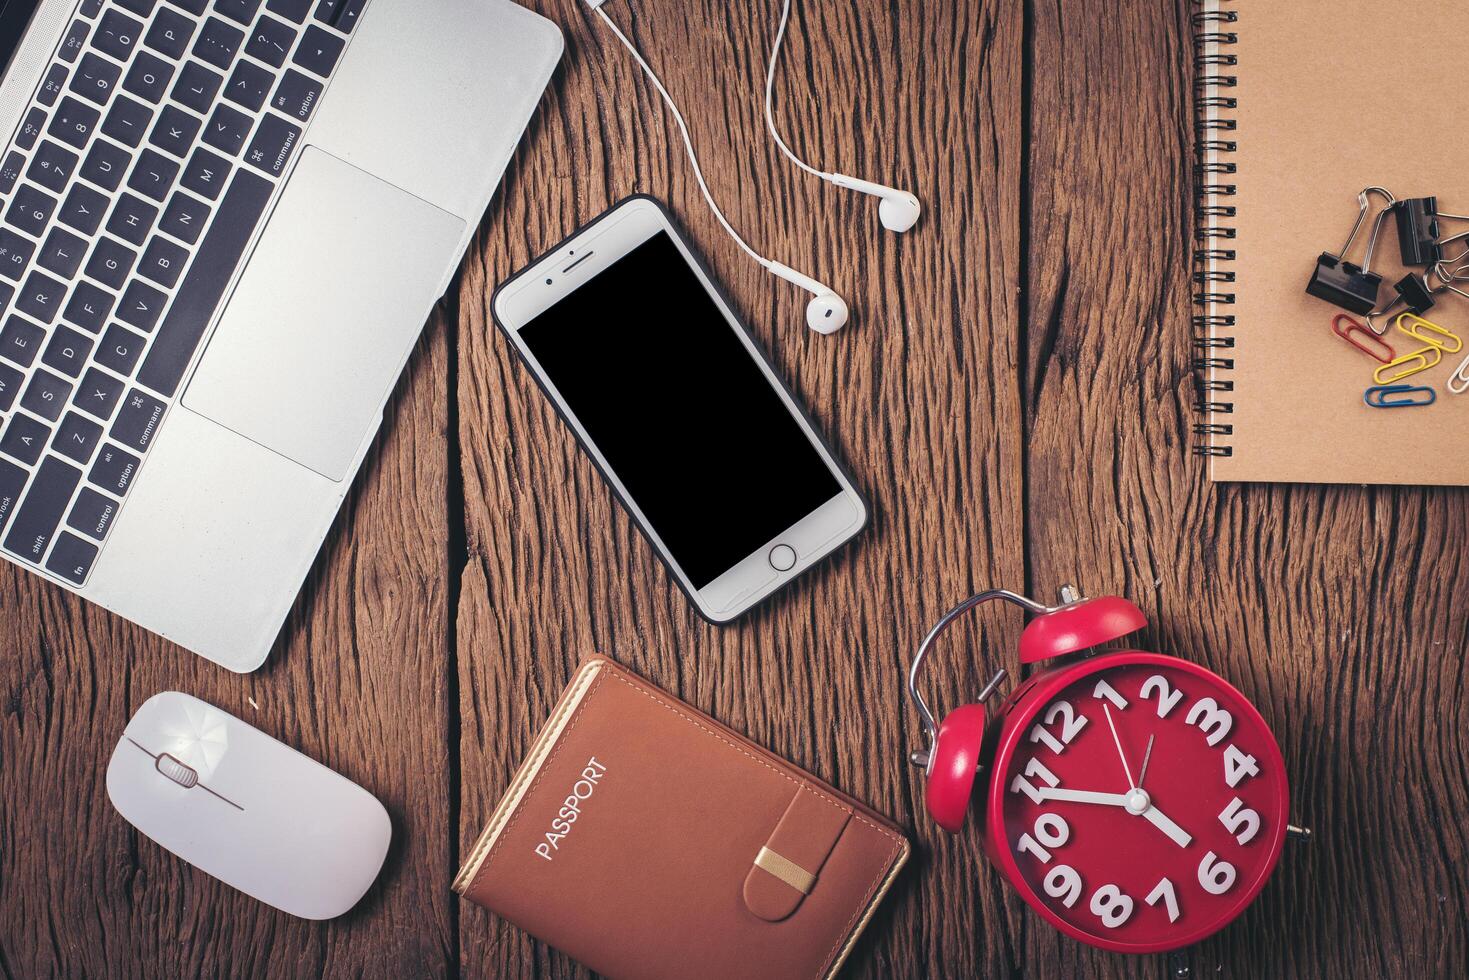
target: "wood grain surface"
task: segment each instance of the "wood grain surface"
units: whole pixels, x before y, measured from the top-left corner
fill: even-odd
[[[576,963],[449,894],[449,881],[578,659],[599,650],[910,827],[918,850],[850,961],[849,976],[1343,977],[1469,976],[1469,712],[1463,655],[1469,643],[1469,508],[1464,490],[1210,485],[1187,451],[1190,440],[1191,83],[1188,0],[891,2],[798,0],[776,89],[777,118],[792,144],[817,165],[915,188],[927,209],[904,237],[882,231],[872,203],[808,178],[780,158],[763,130],[760,94],[780,0],[612,0],[607,10],[640,45],[684,108],[708,175],[730,218],[756,246],[832,284],[853,306],[853,325],[830,339],[805,329],[803,296],[754,267],[720,231],[699,197],[672,123],[630,60],[578,0],[530,0],[566,32],[566,56],[449,295],[427,330],[369,461],[266,668],[238,678],[13,569],[0,572],[0,976],[582,976]],[[902,759],[919,735],[901,676],[923,631],[950,603],[991,584],[1049,597],[1064,582],[1132,597],[1154,621],[1140,643],[1202,662],[1242,688],[1276,730],[1291,772],[1293,819],[1316,830],[1315,844],[1289,848],[1261,899],[1230,929],[1177,957],[1119,957],[1066,941],[1032,914],[983,859],[974,828],[950,839],[923,818],[919,778]],[[860,542],[737,625],[716,629],[697,617],[490,322],[493,285],[615,201],[638,191],[666,201],[873,502],[873,524]],[[357,910],[332,923],[302,923],[229,891],[140,838],[104,801],[104,763],[132,709],[160,689],[184,689],[229,710],[366,786],[389,806],[396,838],[383,875]],[[992,611],[954,631],[927,677],[939,706],[961,704],[1013,653],[1020,617]]]

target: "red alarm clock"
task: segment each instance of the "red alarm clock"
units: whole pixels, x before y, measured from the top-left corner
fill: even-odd
[[[1050,607],[1002,589],[979,593],[948,612],[925,638],[909,671],[909,691],[929,737],[929,750],[911,753],[910,760],[926,769],[926,807],[939,826],[954,834],[969,811],[976,780],[983,790],[984,844],[992,862],[1048,922],[1076,939],[1107,950],[1135,953],[1166,951],[1197,942],[1227,925],[1255,899],[1277,864],[1288,829],[1287,814],[1289,796],[1282,756],[1272,733],[1255,707],[1229,683],[1201,666],[1169,656],[1134,650],[1090,654],[1091,648],[1141,629],[1147,622],[1139,608],[1117,596],[1082,600],[1065,588],[1060,606]],[[915,683],[931,644],[958,616],[991,598],[1016,603],[1036,615],[1020,637],[1021,663],[1052,662],[1018,686],[990,719],[983,703],[1005,677],[1001,670],[981,693],[981,702],[960,707],[937,724]]]

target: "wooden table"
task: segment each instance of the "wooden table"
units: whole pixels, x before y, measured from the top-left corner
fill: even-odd
[[[615,0],[609,5],[682,101],[717,195],[754,244],[832,283],[853,305],[853,326],[829,339],[803,327],[804,299],[742,258],[701,202],[671,122],[625,54],[577,0],[535,0],[567,33],[566,57],[448,298],[433,317],[367,464],[268,664],[237,677],[4,565],[0,586],[0,975],[576,975],[574,963],[450,895],[451,876],[578,659],[601,650],[913,828],[917,855],[854,954],[851,973],[872,976],[1162,976],[1181,963],[1199,977],[1469,975],[1469,712],[1463,657],[1469,633],[1469,509],[1461,490],[1210,485],[1190,455],[1190,4],[1186,0],[900,3],[799,1],[776,91],[784,131],[814,162],[915,188],[928,208],[920,226],[902,237],[880,231],[872,203],[812,180],[781,160],[762,127],[760,92],[778,0]],[[993,583],[1048,597],[1065,581],[1134,598],[1154,621],[1141,643],[1205,663],[1244,689],[1279,733],[1294,791],[1293,818],[1316,829],[1316,844],[1288,850],[1270,886],[1240,922],[1174,961],[1103,954],[1063,939],[1033,915],[982,859],[973,829],[951,840],[922,818],[919,778],[901,759],[919,733],[901,678],[918,638],[949,603]],[[876,505],[861,543],[740,624],[720,630],[698,619],[488,320],[492,285],[615,200],[636,191],[666,199]],[[212,701],[372,789],[389,807],[397,835],[380,881],[353,913],[326,925],[293,920],[207,880],[132,831],[104,800],[104,764],[128,716],[147,696],[174,687]],[[995,610],[960,630],[928,675],[941,706],[967,699],[1012,652],[1020,616]]]

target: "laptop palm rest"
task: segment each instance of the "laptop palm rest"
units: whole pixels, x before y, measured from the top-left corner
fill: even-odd
[[[446,256],[453,255],[464,237],[465,222],[316,148],[308,145],[291,176],[188,387],[183,401],[190,409],[334,481],[342,483],[352,471],[364,444],[380,423],[382,409],[423,326],[425,315],[441,292]]]

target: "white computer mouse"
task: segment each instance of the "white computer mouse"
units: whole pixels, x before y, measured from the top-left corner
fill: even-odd
[[[143,834],[206,873],[259,900],[295,916],[316,920],[334,918],[353,907],[376,878],[384,861],[392,834],[389,816],[379,800],[358,785],[220,709],[183,693],[168,691],[148,699],[131,719],[110,760],[105,785],[114,808]]]

